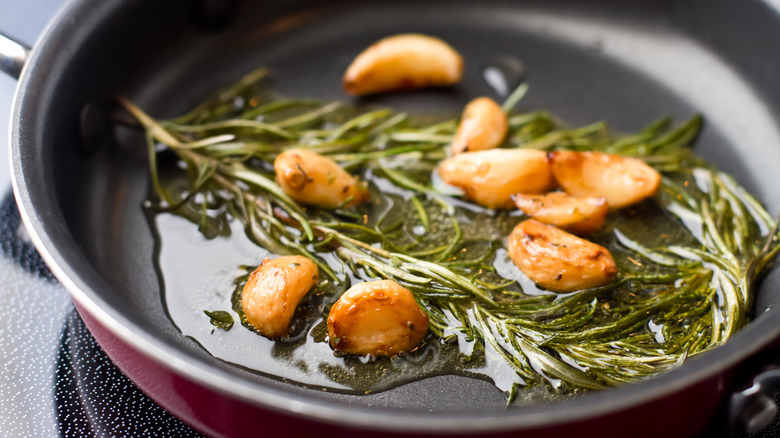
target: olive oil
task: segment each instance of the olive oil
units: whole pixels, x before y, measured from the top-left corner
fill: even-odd
[[[506,238],[523,217],[520,212],[487,210],[463,200],[436,178],[435,167],[444,157],[457,125],[455,120],[431,121],[388,110],[369,110],[277,97],[260,83],[265,74],[261,68],[181,118],[157,122],[127,100],[120,100],[147,130],[153,193],[150,198],[152,224],[159,237],[158,265],[167,313],[181,331],[218,359],[289,382],[330,391],[363,394],[386,390],[408,382],[449,373],[488,380],[518,403],[529,403],[646,379],[679,365],[684,359],[720,345],[747,322],[754,286],[779,251],[776,226],[761,205],[730,177],[712,168],[689,150],[703,123],[698,115],[676,127],[665,117],[634,134],[616,138],[603,122],[568,130],[546,111],[516,114],[511,110],[529,87],[521,83],[502,106],[508,113],[509,132],[502,147],[601,152],[641,158],[663,175],[657,195],[639,204],[610,213],[603,229],[583,237],[610,249],[620,270],[616,279],[607,285],[569,293],[555,293],[539,289],[509,261]],[[324,321],[331,304],[353,283],[389,277],[412,291],[429,318],[429,335],[415,351],[393,358],[364,358],[336,355],[326,341]],[[246,275],[266,257],[299,253],[318,263],[321,280],[296,311],[289,339],[274,341],[259,336],[244,322],[238,298]],[[276,186],[271,165],[277,155],[294,144],[326,156],[371,185],[371,202],[351,209],[322,209],[300,206]]]
[[[276,256],[250,241],[238,220],[223,218],[219,233],[206,233],[181,216],[164,212],[150,216],[159,240],[158,267],[166,307],[172,320],[184,335],[193,339],[216,358],[290,383],[337,392],[358,394],[377,393],[414,381],[445,374],[453,374],[489,381],[507,394],[514,384],[527,384],[515,371],[493,353],[486,354],[486,346],[453,328],[439,337],[429,333],[422,345],[408,354],[391,358],[356,357],[335,353],[328,344],[325,320],[330,306],[346,286],[368,279],[351,271],[331,252],[316,253],[344,280],[340,288],[332,282],[324,282],[308,294],[295,314],[290,338],[274,341],[255,334],[247,324],[236,324],[228,330],[213,327],[203,310],[228,312],[237,323],[242,320],[239,307],[229,305],[239,301],[243,277],[265,258]],[[537,288],[507,257],[505,238],[517,223],[525,219],[521,212],[488,210],[451,198],[450,202],[461,229],[461,249],[451,258],[466,261],[488,257],[473,269],[485,281],[506,285],[495,293],[499,301],[512,302],[519,297],[548,297],[550,302],[559,299],[559,295]],[[415,242],[422,248],[433,248],[448,244],[453,232],[447,213],[435,200],[427,199],[421,202],[427,214],[428,227],[424,230],[413,203],[408,201],[413,194],[395,187],[387,179],[366,173],[362,177],[371,181],[372,202],[355,210],[365,216],[365,226],[396,228],[398,246]],[[681,243],[694,244],[695,240],[679,220],[663,211],[655,200],[650,200],[633,207],[610,214],[603,230],[587,237],[609,248],[621,265],[636,263],[635,254],[621,245],[618,235],[653,247]],[[517,404],[531,403],[578,393],[577,389],[551,377],[533,386],[533,390],[523,390]],[[638,282],[601,298],[604,306],[630,305],[636,295],[654,292]],[[664,344],[663,323],[655,322],[653,314],[640,322],[638,332],[650,332],[659,344]],[[613,317],[601,310],[594,324]]]

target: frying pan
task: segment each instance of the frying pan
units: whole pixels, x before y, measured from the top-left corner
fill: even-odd
[[[618,130],[632,131],[665,113],[680,119],[700,111],[708,122],[696,146],[698,152],[735,177],[774,213],[780,206],[780,184],[775,183],[780,158],[780,87],[775,86],[780,70],[780,6],[771,1],[693,0],[682,2],[653,0],[531,1],[294,1],[278,2],[189,0],[108,2],[100,0],[76,0],[68,3],[50,24],[30,54],[3,49],[3,69],[12,73],[23,64],[12,116],[11,153],[14,191],[24,220],[40,253],[69,292],[93,334],[115,363],[154,400],[197,429],[212,436],[354,436],[367,433],[377,436],[465,435],[506,436],[691,436],[703,430],[738,385],[734,375],[758,365],[780,339],[780,278],[775,270],[764,280],[758,292],[754,321],[721,348],[690,359],[684,366],[646,382],[588,394],[566,401],[505,410],[500,392],[487,382],[455,376],[438,376],[382,393],[362,396],[336,394],[288,384],[215,359],[178,331],[166,314],[154,262],[155,238],[141,206],[149,188],[146,156],[137,134],[114,128],[110,121],[116,96],[123,94],[156,117],[178,116],[213,89],[260,65],[272,67],[278,91],[293,96],[343,100],[339,77],[353,56],[374,40],[390,34],[412,31],[440,36],[459,50],[467,62],[464,82],[452,89],[373,97],[369,102],[415,112],[457,113],[470,98],[491,93],[480,72],[497,56],[509,55],[522,59],[531,89],[521,109],[548,109],[574,124],[606,119]],[[7,40],[2,47],[19,48]]]

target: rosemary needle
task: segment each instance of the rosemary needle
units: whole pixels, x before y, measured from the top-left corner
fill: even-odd
[[[456,119],[420,126],[406,114],[386,109],[360,111],[338,102],[324,104],[308,99],[274,98],[263,85],[268,71],[259,68],[175,120],[156,120],[124,98],[119,100],[146,130],[154,206],[183,216],[208,231],[223,207],[244,224],[250,238],[273,253],[303,254],[315,261],[329,279],[327,293],[338,294],[348,286],[349,279],[392,278],[411,290],[430,319],[434,334],[459,332],[487,353],[504,359],[518,375],[507,396],[510,403],[525,384],[560,381],[555,390],[594,389],[644,379],[678,366],[688,358],[723,343],[746,322],[754,288],[779,250],[776,224],[760,204],[732,179],[695,156],[689,148],[703,125],[700,115],[676,126],[665,116],[634,134],[615,138],[603,121],[570,130],[545,111],[518,114],[512,110],[529,89],[522,83],[502,105],[509,118],[508,146],[541,149],[595,150],[641,158],[663,173],[662,188],[650,203],[677,233],[664,240],[633,232],[632,226],[654,227],[637,216],[614,214],[603,239],[613,243],[621,270],[617,280],[607,286],[566,294],[527,295],[516,278],[504,278],[496,268],[507,227],[521,218],[505,215],[501,219],[439,192],[429,177],[455,134]],[[370,206],[330,211],[300,206],[275,184],[270,165],[275,156],[290,147],[302,147],[330,157],[365,177],[382,176],[394,190],[373,192],[377,202],[393,206],[391,226],[382,223],[392,215],[386,211],[375,218]],[[177,155],[191,181],[187,187],[164,180],[156,154],[163,146]],[[238,97],[252,101],[252,105],[234,105]],[[225,329],[231,328],[215,314],[209,315]],[[418,223],[425,233],[414,233]]]

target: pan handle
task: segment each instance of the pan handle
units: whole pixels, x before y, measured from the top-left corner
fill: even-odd
[[[776,403],[776,398],[780,390],[780,366],[774,365],[769,365],[754,376],[752,380],[740,390],[733,393],[728,403],[728,429],[734,436],[758,433],[771,423],[778,414],[780,409]]]
[[[18,78],[27,59],[28,59],[31,49],[26,45],[1,34],[0,35],[0,70],[14,78]]]

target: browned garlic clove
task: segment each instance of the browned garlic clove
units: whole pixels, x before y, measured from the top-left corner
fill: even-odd
[[[542,288],[557,292],[570,292],[604,285],[610,282],[616,277],[618,269],[611,254],[606,248],[561,230],[551,225],[544,224],[532,218],[517,225],[509,237],[508,253],[515,265],[522,270],[524,274]]]
[[[605,198],[610,208],[617,209],[637,203],[656,193],[660,183],[660,174],[640,159],[598,152],[553,151],[549,153],[552,172],[559,185],[569,194],[580,197],[587,196],[599,196]]]
[[[416,302],[411,292],[392,280],[379,280],[357,284],[344,293],[332,307],[327,321],[329,338],[334,349],[346,353],[360,355],[391,356],[410,351],[419,344],[427,332],[428,318]]]
[[[279,154],[274,163],[277,182],[285,193],[295,200],[305,204],[314,205],[328,208],[349,207],[368,200],[370,195],[365,186],[345,171],[336,163],[328,158],[304,149],[292,149]]]
[[[553,187],[554,183],[545,152],[536,150],[520,149],[494,149],[492,150],[464,153],[442,161],[439,166],[438,171],[443,181],[464,191],[466,198],[488,208],[511,208],[513,204],[511,196],[517,193],[544,193]]]
[[[471,101],[465,108],[451,147],[454,156],[463,152],[476,151],[492,149],[500,145],[506,135],[508,128],[508,123],[506,115],[500,106],[494,101],[487,97],[481,97]]]
[[[516,194],[511,197],[516,206],[526,214],[541,222],[553,225],[577,233],[587,233],[595,231],[602,227],[609,209],[606,200],[602,197],[574,197],[562,192],[553,192],[543,195]]]
[[[346,92],[352,95],[362,95],[431,86],[444,86],[459,82],[463,73],[463,59],[455,50],[441,39],[421,34],[400,34],[382,39],[368,47],[355,58],[343,76],[343,85]]]
[[[248,322],[263,336],[273,339],[283,337],[288,335],[290,323],[296,308],[300,301],[318,280],[318,267],[309,259],[302,256],[284,256],[272,260],[266,259],[255,271],[251,273],[242,291],[241,300],[241,306]]]

